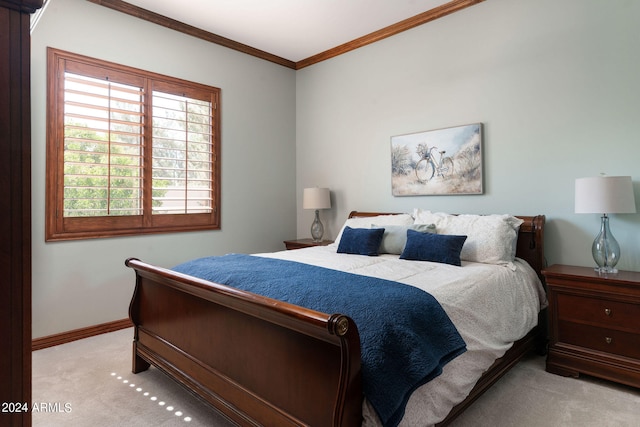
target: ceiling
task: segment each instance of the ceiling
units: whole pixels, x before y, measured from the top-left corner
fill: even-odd
[[[130,4],[265,52],[295,62],[311,57],[448,3],[460,3],[457,0],[237,0],[126,0]]]

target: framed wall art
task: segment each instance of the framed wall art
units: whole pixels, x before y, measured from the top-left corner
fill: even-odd
[[[391,137],[391,157],[392,191],[394,196],[483,194],[482,147],[482,123],[473,124],[434,130]]]

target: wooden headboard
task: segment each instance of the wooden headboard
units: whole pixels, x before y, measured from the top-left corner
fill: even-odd
[[[544,237],[545,215],[525,216],[515,215],[524,221],[519,230],[517,245],[516,256],[527,261],[536,272],[544,284],[544,278],[541,272],[545,266],[544,247]],[[395,215],[400,213],[370,212],[353,211],[349,214],[349,218],[358,217],[369,217],[381,215]]]

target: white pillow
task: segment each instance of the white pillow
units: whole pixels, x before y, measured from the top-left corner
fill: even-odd
[[[394,225],[372,223],[371,228],[384,228],[383,238],[380,246],[379,253],[395,254],[400,255],[403,251],[407,242],[407,230],[411,229],[421,232],[437,233],[435,225],[431,224]]]
[[[409,214],[400,214],[396,215],[381,215],[370,217],[358,217],[350,218],[346,220],[334,242],[336,246],[339,242],[345,227],[348,226],[352,228],[371,228],[371,224],[375,223],[378,224],[382,224],[378,227],[383,227],[383,225],[410,225],[414,223],[413,217]]]
[[[461,260],[493,264],[512,265],[515,256],[519,226],[525,221],[507,214],[497,215],[452,215],[444,213],[435,213],[418,209],[414,209],[415,224],[435,224],[437,234],[467,235],[467,239],[461,251]]]

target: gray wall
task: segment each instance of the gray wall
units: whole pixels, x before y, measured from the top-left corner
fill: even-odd
[[[134,285],[133,272],[124,266],[124,259],[134,257],[167,267],[191,258],[233,252],[258,252],[284,249],[282,240],[296,236],[295,153],[295,71],[196,39],[82,0],[52,0],[32,35],[33,199],[33,337],[39,337],[125,318]],[[49,243],[44,243],[46,115],[46,46],[65,50],[214,86],[221,88],[222,118],[222,230],[197,232]]]
[[[637,127],[640,114],[640,2],[617,0],[491,0],[368,46],[297,72],[297,154],[298,236],[308,236],[313,213],[301,209],[301,189],[311,185],[331,187],[334,207],[321,213],[329,237],[335,237],[349,210],[411,211],[414,207],[457,213],[480,213],[547,214],[546,251],[548,262],[592,266],[591,244],[599,229],[599,215],[574,214],[574,179],[600,174],[633,176],[636,204],[640,207],[640,139]],[[473,123],[484,123],[484,195],[397,197],[391,195],[390,162],[390,136]],[[640,214],[612,215],[611,228],[622,249],[621,269],[640,270]]]

